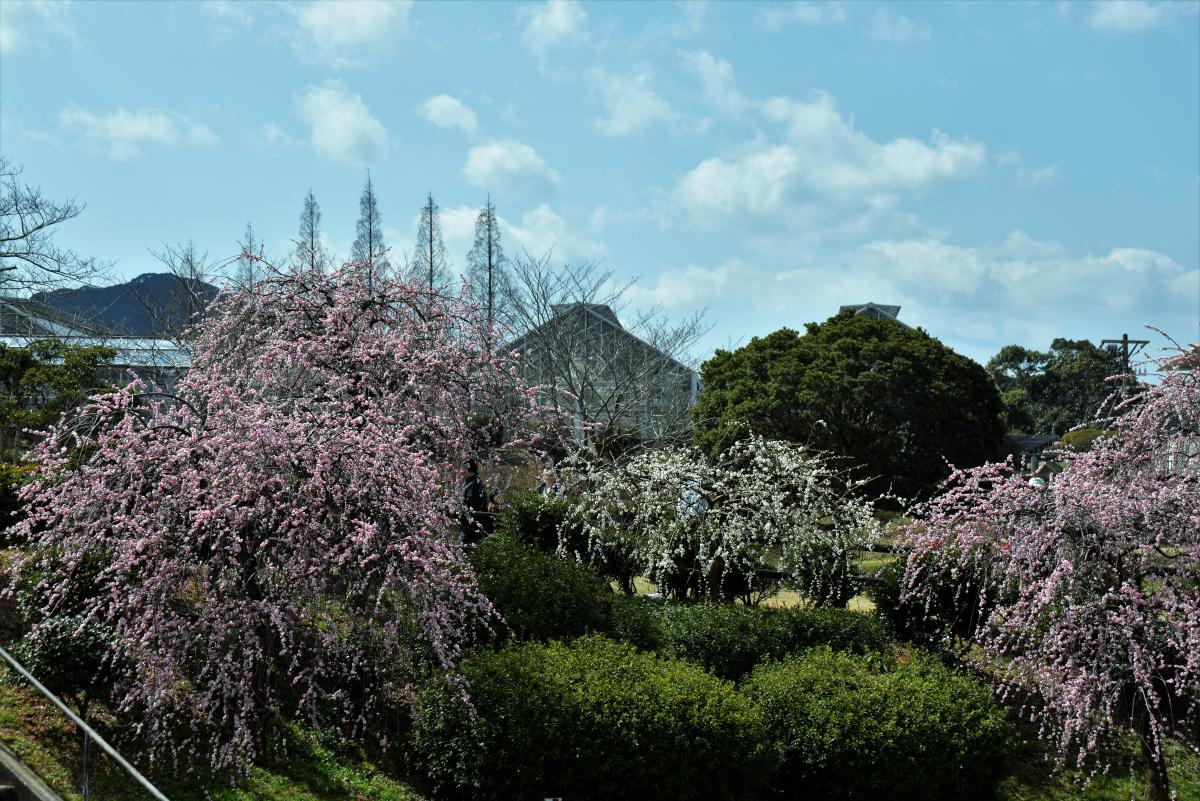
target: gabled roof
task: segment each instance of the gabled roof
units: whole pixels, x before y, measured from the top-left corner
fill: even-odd
[[[104,337],[114,334],[104,327],[31,299],[6,297],[0,299],[0,336],[47,338],[72,337]]]
[[[889,319],[906,328],[912,328],[897,318],[901,307],[896,305],[879,304],[872,302],[862,304],[844,305],[839,308],[839,313],[850,311],[856,316],[864,315],[878,319]]]
[[[556,317],[560,317],[573,311],[580,311],[598,317],[619,328],[623,328],[618,318],[609,306],[605,304],[572,303],[552,305],[552,309]]]
[[[611,308],[605,304],[571,303],[552,305],[554,316],[543,324],[543,327],[562,320],[574,314],[578,314],[598,320],[618,331],[641,346],[660,355],[663,359],[672,363],[682,371],[694,373],[690,368],[633,333],[624,328]],[[534,332],[530,331],[512,340],[506,347],[519,350],[524,343]]]

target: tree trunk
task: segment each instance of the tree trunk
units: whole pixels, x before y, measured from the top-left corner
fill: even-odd
[[[1144,776],[1147,788],[1145,798],[1149,801],[1170,801],[1170,792],[1167,766],[1162,747],[1162,737],[1159,738],[1159,748],[1156,755],[1154,747],[1154,740],[1149,721],[1149,712],[1143,708],[1140,712],[1138,731],[1144,765]]]

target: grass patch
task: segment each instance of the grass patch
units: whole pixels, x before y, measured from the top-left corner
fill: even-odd
[[[166,771],[150,772],[148,778],[173,801],[373,801],[422,801],[422,797],[361,753],[350,753],[297,726],[286,729],[286,753],[266,760],[252,768],[248,778],[237,787],[230,787],[227,781],[176,777]],[[0,672],[0,738],[55,791],[68,801],[80,800],[81,740],[75,725],[5,666]],[[92,798],[142,801],[150,797],[133,786],[133,780],[93,745]]]
[[[1146,789],[1142,777],[1142,766],[1138,750],[1131,745],[1127,752],[1113,756],[1109,772],[1097,775],[1090,784],[1080,787],[1067,775],[1053,775],[1048,764],[1036,756],[1022,761],[1017,769],[1001,783],[996,801],[1126,801],[1145,798]],[[1176,740],[1166,743],[1168,772],[1175,801],[1200,801],[1200,757]],[[1132,778],[1130,771],[1131,759],[1133,768]]]

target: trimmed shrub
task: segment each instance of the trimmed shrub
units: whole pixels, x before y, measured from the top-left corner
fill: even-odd
[[[836,650],[863,653],[882,651],[891,646],[891,640],[881,622],[873,616],[836,608],[797,608],[781,610],[741,606],[695,604],[665,606],[662,617],[662,653],[696,662],[720,677],[737,681],[761,662],[801,652],[813,646],[827,645]]]
[[[950,799],[989,798],[1013,753],[1015,734],[988,688],[925,655],[904,654],[880,667],[881,662],[821,648],[802,656],[756,668],[741,690],[760,706],[775,754],[778,787],[786,798],[871,799]]]
[[[664,639],[662,617],[665,606],[662,601],[653,601],[644,597],[619,594],[614,596],[613,619],[610,635],[614,639],[632,644],[641,650],[656,651],[663,647]]]
[[[607,631],[612,627],[614,593],[606,581],[585,566],[521,542],[510,535],[498,534],[487,538],[473,550],[470,557],[482,592],[489,598],[504,620],[503,630],[519,641],[573,638],[594,631]]]
[[[1115,431],[1092,428],[1083,428],[1067,432],[1061,438],[1061,442],[1073,451],[1078,452],[1085,452],[1090,450],[1096,439],[1103,436],[1113,436]]]
[[[476,715],[472,716],[459,688],[443,684],[427,687],[417,697],[411,745],[418,763],[424,767],[437,798],[502,799],[560,797],[574,799],[762,799],[768,759],[758,708],[732,686],[691,665],[638,652],[631,646],[592,635],[569,643],[534,644],[477,653],[461,664]]]

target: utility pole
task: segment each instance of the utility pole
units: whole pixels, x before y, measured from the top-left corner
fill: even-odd
[[[1144,347],[1149,344],[1149,340],[1131,340],[1127,333],[1123,333],[1121,339],[1105,339],[1101,341],[1100,347],[1114,353],[1120,352],[1122,360],[1122,369],[1127,375],[1130,371],[1130,358]]]

